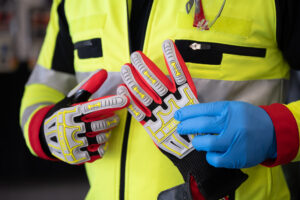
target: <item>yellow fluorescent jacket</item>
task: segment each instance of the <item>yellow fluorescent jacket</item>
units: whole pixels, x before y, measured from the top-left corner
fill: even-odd
[[[274,0],[228,0],[220,17],[209,31],[201,31],[193,27],[193,10],[187,15],[185,8],[186,0],[154,0],[152,6],[146,30],[143,48],[143,52],[167,73],[164,62],[161,47],[162,42],[166,39],[171,39],[175,41],[193,41],[227,45],[219,64],[206,64],[187,61],[187,65],[196,85],[200,103],[221,100],[237,100],[246,101],[256,105],[268,105],[275,102],[283,102],[284,83],[289,77],[289,67],[283,58],[276,44],[276,16]],[[119,72],[122,65],[130,60],[130,47],[128,29],[128,18],[130,10],[130,1],[120,0],[91,0],[87,1],[77,0],[55,0],[52,7],[51,16],[44,43],[36,66],[26,86],[21,109],[21,123],[26,141],[33,154],[28,137],[28,125],[31,118],[36,111],[45,106],[57,102],[80,81],[96,70],[102,68],[106,69],[109,73],[108,79],[96,96],[101,96],[115,93],[116,88],[121,82]],[[183,179],[177,169],[155,146],[148,135],[137,121],[131,120],[129,129],[126,156],[124,186],[124,196],[126,200],[152,200],[157,198],[159,192],[183,183]],[[100,160],[85,165],[91,187],[85,199],[119,200],[120,187],[121,157],[127,111],[119,112],[121,123],[112,133],[109,143],[109,147],[104,157]],[[243,170],[249,177],[236,192],[236,200],[242,200],[259,199],[264,200],[289,199],[289,192],[280,166],[269,169],[261,165]],[[73,49],[73,56],[74,74],[56,70],[53,60],[57,40],[59,36],[59,15],[57,11],[62,2],[64,6],[64,12],[72,43],[77,44],[81,42],[97,38],[101,38],[102,57],[80,58],[78,47]],[[213,20],[219,11],[223,1],[216,1],[204,0],[203,5],[207,20]],[[264,56],[241,55],[231,50],[235,46],[265,50]]]

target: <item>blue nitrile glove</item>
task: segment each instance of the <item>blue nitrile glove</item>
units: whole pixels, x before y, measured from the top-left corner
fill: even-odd
[[[179,121],[181,121],[177,128],[177,132],[182,135],[191,134],[199,134],[192,141],[193,146],[199,151],[207,151],[206,158],[208,163],[216,167],[233,168],[245,168],[257,165],[268,159],[276,158],[277,154],[276,138],[273,124],[267,113],[261,108],[248,103],[235,101],[219,101],[221,102],[204,103],[192,105],[179,109],[175,114],[174,118]]]

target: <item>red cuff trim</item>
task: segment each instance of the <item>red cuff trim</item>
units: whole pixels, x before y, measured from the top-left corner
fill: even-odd
[[[40,142],[39,136],[40,130],[43,120],[48,112],[54,105],[49,105],[51,106],[47,106],[41,109],[35,113],[30,122],[29,127],[28,133],[29,135],[29,141],[32,148],[35,153],[41,158],[49,160],[57,160],[52,158],[51,158],[48,156],[46,154],[43,150],[41,145]]]
[[[273,123],[275,130],[277,146],[277,158],[273,160],[267,160],[261,164],[269,167],[273,167],[279,165],[288,163],[293,160],[296,156],[298,152],[299,146],[299,138],[298,127],[295,119],[293,115],[289,109],[285,106],[277,103],[267,106],[259,106],[267,112],[271,119]]]

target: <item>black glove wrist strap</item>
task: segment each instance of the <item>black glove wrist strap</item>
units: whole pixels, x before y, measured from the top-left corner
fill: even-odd
[[[46,117],[42,121],[40,128],[39,135],[40,146],[41,145],[43,151],[49,158],[56,159],[51,153],[47,143],[46,140],[44,133],[44,124]],[[50,112],[52,110],[51,108]],[[47,116],[49,114],[45,115]]]
[[[42,148],[44,152],[49,158],[56,159],[51,153],[47,143],[46,140],[44,133],[44,126],[45,120],[53,114],[58,110],[69,105],[69,100],[67,97],[65,98],[56,104],[48,111],[43,120],[40,127],[39,136],[40,143]]]

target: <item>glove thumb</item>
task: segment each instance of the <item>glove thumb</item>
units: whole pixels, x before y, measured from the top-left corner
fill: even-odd
[[[107,78],[107,71],[103,69],[102,69],[95,72],[88,77],[82,81],[74,88],[68,93],[67,98],[72,101],[71,102],[72,104],[77,103],[84,102],[88,100],[93,93],[94,93],[100,88]]]

